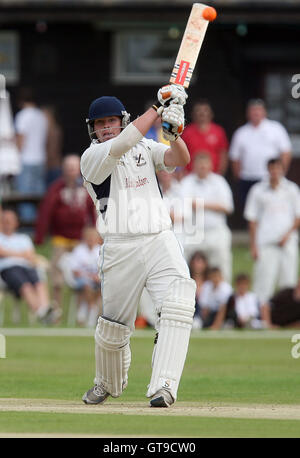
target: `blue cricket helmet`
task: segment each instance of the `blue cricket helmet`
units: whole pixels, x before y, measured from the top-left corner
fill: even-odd
[[[88,119],[87,117],[86,121],[88,128],[88,132],[91,139],[98,141],[96,135],[94,131],[94,122],[96,119],[103,118],[109,116],[118,116],[121,118],[122,124],[121,123],[122,129],[126,127],[130,121],[130,114],[126,112],[126,110],[123,104],[120,100],[115,97],[111,96],[102,96],[102,97],[95,99],[91,104],[89,108]]]

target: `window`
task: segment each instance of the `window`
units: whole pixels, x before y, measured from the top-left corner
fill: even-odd
[[[294,84],[292,80],[293,73],[277,73],[269,73],[265,76],[264,87],[265,99],[268,110],[268,117],[282,123],[287,129],[290,135],[293,147],[293,155],[300,157],[300,99],[293,98],[292,93],[292,89]]]
[[[4,32],[0,32],[0,74],[4,75],[7,85],[11,85],[18,84],[19,80],[19,57],[18,55],[19,51],[18,40],[18,36],[16,32],[12,31],[6,31]]]
[[[169,30],[161,31],[147,31],[117,32],[114,37],[113,50],[114,61],[113,62],[113,82],[119,84],[163,84],[169,81],[171,71],[173,67],[180,43],[182,35],[177,28],[171,28]]]

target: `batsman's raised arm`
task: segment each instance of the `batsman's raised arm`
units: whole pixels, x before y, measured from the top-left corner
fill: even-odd
[[[131,123],[129,123],[130,115],[126,111],[122,103],[116,97],[102,97],[96,100],[91,104],[87,121],[88,129],[92,144],[84,153],[81,160],[81,168],[82,174],[86,181],[99,185],[108,178],[117,165],[121,157],[127,153],[141,141],[155,121],[161,116],[163,122],[167,122],[170,126],[170,130],[164,133],[165,138],[171,141],[171,147],[166,153],[164,159],[166,167],[184,166],[190,161],[188,150],[184,143],[179,137],[183,131],[184,125],[184,113],[183,106],[177,102],[179,101],[178,91],[174,91],[174,94],[170,94],[168,101],[169,105],[165,106],[160,103],[160,101]],[[180,90],[182,102],[186,102]]]

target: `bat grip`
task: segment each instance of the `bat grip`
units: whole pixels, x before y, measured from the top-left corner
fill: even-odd
[[[163,131],[167,132],[171,132],[172,134],[172,125],[169,123],[164,121],[162,124],[162,127]]]

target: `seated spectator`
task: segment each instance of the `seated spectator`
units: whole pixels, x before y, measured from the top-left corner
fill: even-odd
[[[219,309],[215,322],[215,328],[220,329],[224,324],[231,327],[242,328],[248,328],[259,329],[263,327],[263,324],[260,319],[260,314],[259,301],[255,293],[250,291],[250,277],[246,274],[241,273],[235,278],[235,292],[230,297],[227,303]]]
[[[16,297],[21,298],[27,303],[31,311],[35,314],[38,319],[43,320],[49,319],[52,312],[49,302],[48,290],[46,285],[39,277],[36,265],[36,256],[33,244],[29,236],[25,234],[21,234],[16,232],[18,225],[18,218],[15,212],[5,209],[2,213],[1,224],[2,226],[0,236],[0,274],[3,281],[7,287]]]
[[[200,315],[200,307],[198,301],[198,299],[201,293],[203,285],[207,278],[208,264],[206,256],[200,251],[196,251],[193,255],[190,261],[189,265],[189,269],[191,278],[195,280],[196,284],[196,298],[195,311],[193,325],[193,329],[200,329],[202,326],[202,321]]]
[[[83,326],[94,327],[100,314],[101,298],[101,290],[100,279],[98,269],[100,246],[101,239],[96,229],[91,227],[85,229],[83,232],[83,241],[71,252],[70,260],[72,271],[75,281],[75,289],[77,289],[79,293],[79,304],[77,318],[78,324]]]
[[[194,158],[200,154],[208,154],[211,158],[213,172],[223,175],[225,174],[227,168],[228,158],[228,140],[224,129],[220,126],[212,122],[214,115],[210,103],[206,100],[202,99],[194,104],[192,114],[192,123],[188,125],[184,130],[182,137],[186,144],[190,153],[191,161],[186,168],[189,172],[192,170]]]
[[[198,300],[200,307],[201,318],[203,322],[203,328],[215,329],[219,329],[219,324],[217,320],[218,315],[218,311],[227,304],[228,300],[232,293],[232,288],[230,284],[224,281],[220,268],[214,267],[209,270],[208,276],[208,280],[204,283],[200,294]]]
[[[269,302],[261,307],[261,315],[268,328],[288,327],[295,328],[300,328],[300,278],[296,287],[292,288],[285,288],[280,290],[271,298]]]

